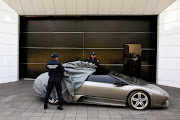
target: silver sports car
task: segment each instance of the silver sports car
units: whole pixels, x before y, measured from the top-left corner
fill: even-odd
[[[132,108],[138,110],[143,110],[149,107],[167,107],[169,104],[168,100],[169,96],[167,92],[159,87],[153,84],[149,84],[143,80],[129,77],[122,74],[114,73],[110,73],[106,75],[90,75],[84,83],[78,90],[75,94],[75,96],[72,102],[73,103],[97,104],[102,105],[123,106],[129,105]],[[52,102],[52,100],[49,101]]]

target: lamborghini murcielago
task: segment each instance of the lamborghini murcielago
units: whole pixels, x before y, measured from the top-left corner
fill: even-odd
[[[94,74],[90,75],[84,83],[77,91],[73,99],[72,103],[77,103],[92,104],[103,105],[120,106],[124,106],[128,105],[132,108],[138,110],[143,110],[148,108],[149,107],[168,107],[169,103],[168,100],[169,96],[167,92],[159,87],[153,84],[148,83],[143,80],[130,77],[122,74],[114,73],[110,73],[106,75],[100,75]],[[52,102],[51,98],[49,102]]]

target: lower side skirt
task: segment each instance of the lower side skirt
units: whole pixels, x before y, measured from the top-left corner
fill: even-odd
[[[82,96],[76,95],[73,100],[73,103],[77,103],[90,104],[104,105],[117,106],[121,106],[125,107],[126,106],[126,102],[119,100],[111,99],[103,98],[88,96]]]

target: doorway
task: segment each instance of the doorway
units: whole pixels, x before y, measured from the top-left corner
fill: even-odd
[[[123,73],[127,75],[132,77],[141,78],[141,57],[142,51],[141,44],[125,44],[124,47],[124,53],[123,58],[124,60]]]

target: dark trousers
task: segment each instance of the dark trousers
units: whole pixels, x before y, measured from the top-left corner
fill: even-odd
[[[45,103],[48,103],[49,98],[52,90],[54,87],[55,86],[57,92],[59,103],[61,106],[63,99],[62,95],[61,91],[62,93],[61,79],[60,77],[50,77],[48,81],[48,84],[46,88],[47,92],[45,97],[45,101],[44,99]]]

